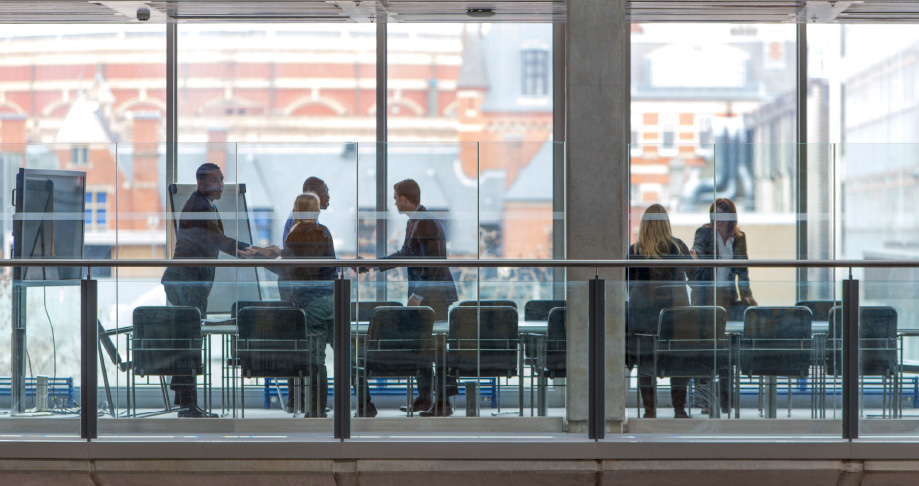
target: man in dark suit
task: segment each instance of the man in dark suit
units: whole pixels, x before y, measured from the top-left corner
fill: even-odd
[[[173,259],[196,258],[216,259],[220,251],[235,256],[250,257],[260,254],[270,256],[280,250],[275,247],[264,249],[225,236],[222,222],[213,201],[221,198],[223,190],[223,174],[216,164],[204,163],[196,171],[197,189],[189,198],[182,210],[176,234],[176,243]],[[161,279],[169,305],[197,307],[201,313],[202,318],[206,317],[208,299],[214,281],[215,267],[168,267]],[[198,407],[195,380],[194,376],[174,376],[169,387],[175,391],[175,403],[183,409],[178,417],[216,417]]]
[[[405,239],[401,249],[384,258],[446,258],[446,239],[443,222],[428,212],[420,202],[420,188],[416,181],[409,179],[394,184],[394,201],[399,212],[409,216],[406,228]],[[408,306],[426,306],[433,309],[436,320],[447,321],[449,306],[458,300],[457,292],[449,267],[408,267]],[[438,390],[437,404],[433,400],[433,370],[427,367],[417,376],[418,396],[414,401],[412,406],[414,411],[420,411],[422,416],[444,416],[453,414],[448,398],[458,393],[455,377],[447,377],[446,390]],[[386,270],[392,267],[387,267],[380,270]]]

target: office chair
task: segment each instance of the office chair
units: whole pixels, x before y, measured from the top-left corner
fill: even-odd
[[[309,389],[313,391],[312,372],[314,367],[310,361],[315,352],[316,340],[306,334],[306,315],[300,308],[286,307],[255,307],[240,308],[237,315],[238,336],[237,341],[237,357],[243,378],[270,378],[281,377],[297,379],[296,389],[287,391],[294,394],[295,415],[299,409],[300,389],[304,376],[309,376],[311,380]],[[242,385],[242,399],[243,419],[245,416],[245,381]]]
[[[458,376],[509,378],[518,374],[518,367],[522,367],[522,356],[519,352],[518,319],[516,308],[508,306],[483,307],[461,306],[452,309],[449,316],[449,327],[447,339],[446,367],[449,372]],[[518,381],[519,405],[519,415],[523,417],[523,379]],[[497,403],[500,414],[500,382]]]
[[[434,342],[433,337],[434,311],[428,307],[378,306],[373,312],[362,352],[364,380],[368,380],[373,377],[407,377],[406,398],[407,415],[412,416],[413,386],[414,377],[420,374],[422,369],[430,369],[434,362]],[[364,381],[357,392],[362,393],[368,388],[363,386]],[[369,401],[369,397],[358,397],[358,404],[362,399]]]
[[[146,416],[181,411],[171,407],[164,376],[189,376],[196,377],[203,374],[201,326],[201,316],[198,308],[187,306],[150,306],[136,308],[133,313],[132,360],[134,377],[159,376],[164,402],[164,410],[145,414]],[[132,396],[136,391],[136,384],[131,380]],[[133,416],[138,416],[135,407]],[[136,395],[133,401],[136,408]]]

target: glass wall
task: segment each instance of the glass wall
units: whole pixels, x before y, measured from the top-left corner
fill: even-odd
[[[164,137],[166,80],[165,25],[32,25],[5,25],[0,36],[4,46],[0,68],[0,192],[11,195],[20,167],[35,171],[70,171],[83,174],[80,199],[69,206],[60,198],[63,181],[48,177],[54,187],[42,207],[26,207],[15,223],[30,226],[30,215],[41,220],[48,211],[62,214],[45,229],[31,235],[43,235],[46,247],[20,241],[22,257],[79,257],[103,259],[129,255],[144,257],[164,255],[158,192],[140,184],[132,198],[139,203],[118,202],[117,192],[134,184],[131,164],[122,167],[116,142],[155,143]],[[3,307],[7,316],[0,319],[0,341],[10,350],[11,325],[21,324],[26,337],[22,351],[26,355],[26,399],[19,408],[34,414],[69,420],[53,422],[78,435],[79,391],[81,385],[79,323],[79,269],[69,276],[31,275],[14,284],[12,269],[6,269],[2,280],[6,295],[15,295],[17,319],[11,319],[9,306]],[[12,254],[15,206],[4,205],[0,236],[4,255]],[[49,399],[40,404],[35,401],[37,380],[44,375],[51,379]],[[112,291],[115,272],[99,268],[93,275]],[[82,236],[83,249],[67,248],[63,236]],[[0,375],[10,376],[15,358],[2,364]],[[107,330],[118,325],[114,319],[101,318]],[[100,398],[100,406],[107,409],[113,404]],[[106,302],[104,315],[113,310]]]

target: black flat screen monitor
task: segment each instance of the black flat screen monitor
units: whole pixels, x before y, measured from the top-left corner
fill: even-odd
[[[13,228],[13,257],[24,259],[79,259],[83,257],[85,191],[86,173],[79,171],[47,170],[21,168],[17,174],[15,196],[15,212]],[[81,276],[81,267],[44,267],[20,267],[14,272],[16,280],[33,281],[79,280]]]

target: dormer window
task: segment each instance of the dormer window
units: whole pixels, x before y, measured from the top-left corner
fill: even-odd
[[[548,95],[549,85],[549,51],[545,49],[525,49],[521,51],[521,66],[522,80],[521,91],[524,96],[543,96]]]

